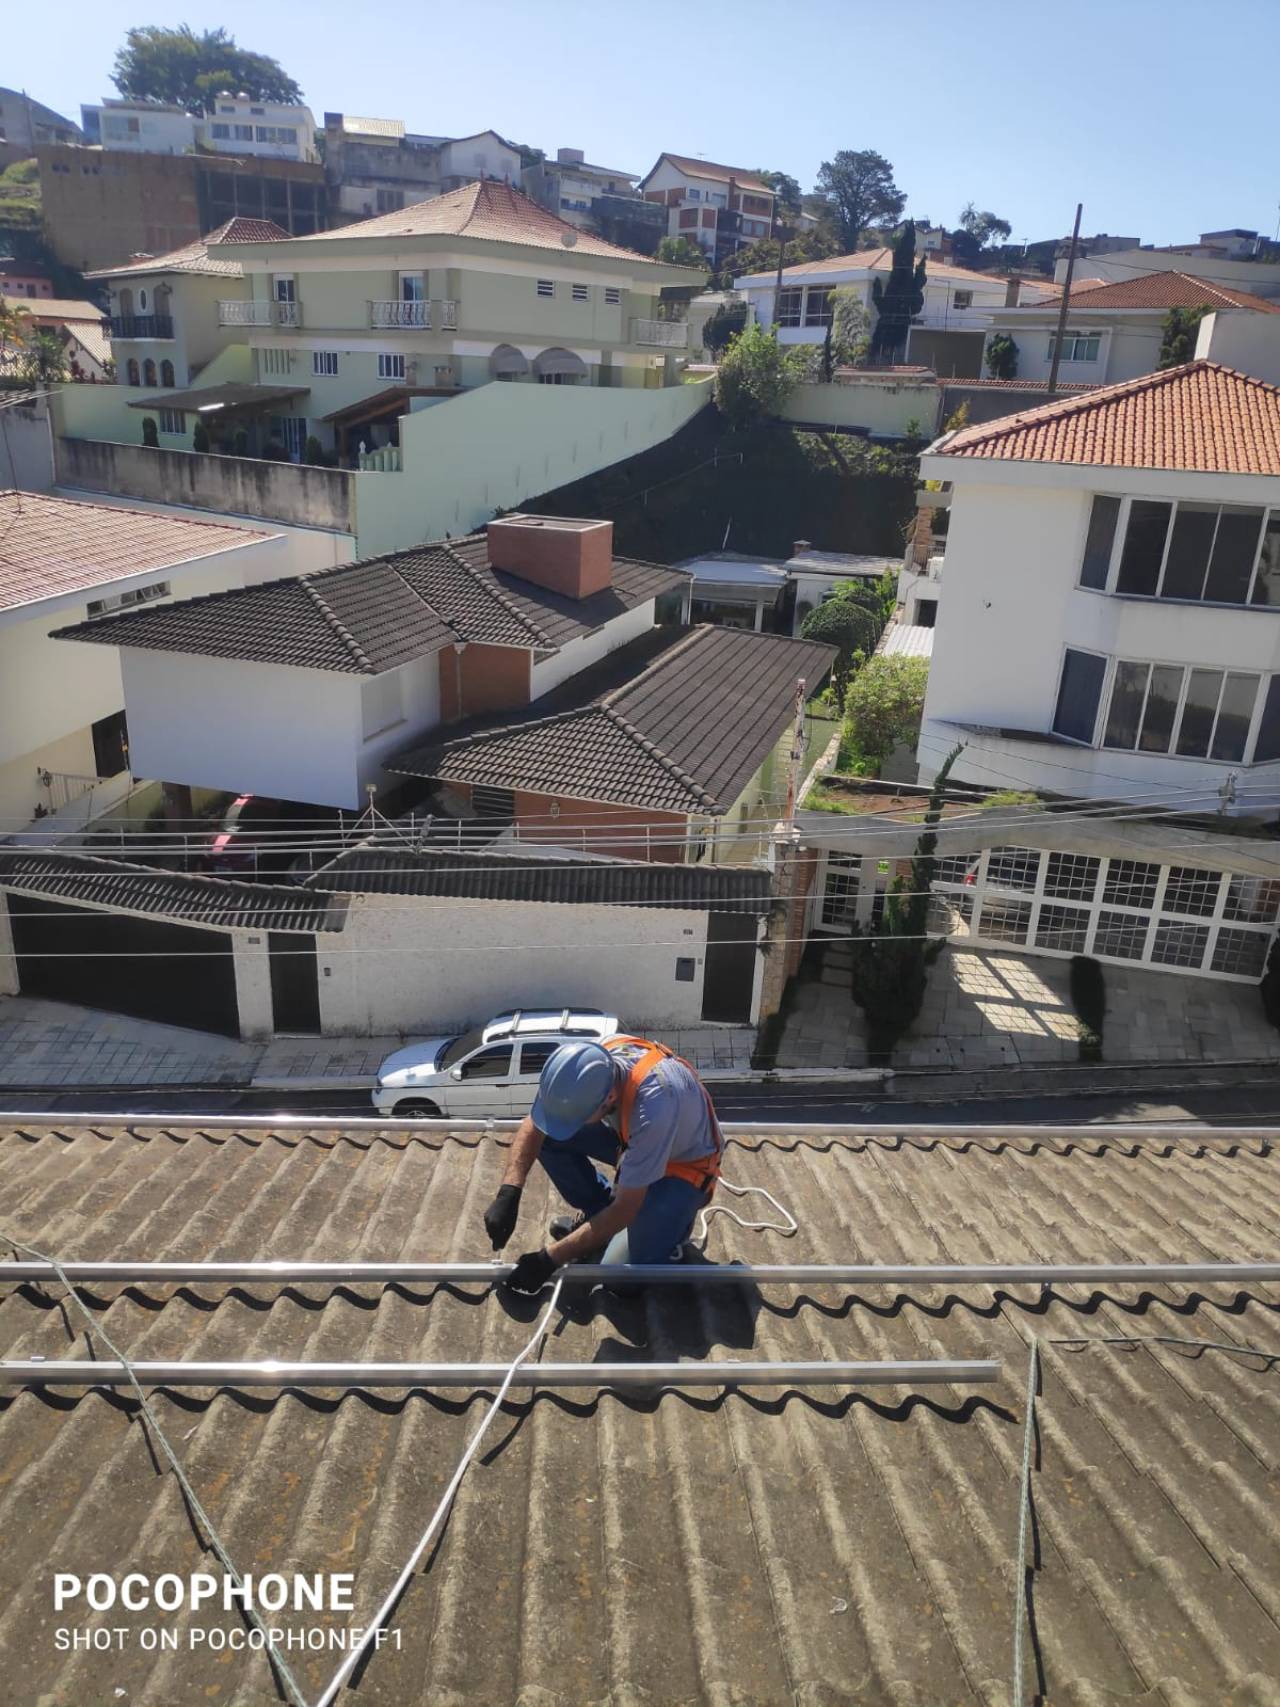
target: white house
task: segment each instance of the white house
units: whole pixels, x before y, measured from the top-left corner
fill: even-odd
[[[489,534],[442,542],[301,576],[289,575],[156,610],[131,611],[61,628],[58,637],[119,650],[134,772],[177,785],[354,809],[367,805],[367,785],[393,786],[387,760],[440,725],[499,710],[517,712],[654,627],[656,598],[688,586],[681,572],[612,557],[612,524],[517,516],[490,524]],[[62,646],[70,669],[86,648]]]
[[[926,364],[940,377],[978,375],[985,333],[994,310],[1003,308],[1010,292],[1004,277],[927,260],[925,298],[922,310],[912,323],[902,362]],[[831,322],[833,292],[840,287],[852,288],[874,320],[872,285],[876,277],[887,283],[894,259],[891,247],[881,247],[784,268],[775,314],[776,271],[736,277],[734,287],[746,296],[758,321],[767,326],[776,321],[782,343],[822,343]]]
[[[241,585],[279,571],[287,544],[279,535],[24,492],[0,492],[0,533],[5,541],[0,570],[0,840],[23,829],[35,818],[81,822],[90,803],[100,810],[105,793],[127,790],[130,767],[120,663],[115,649],[73,650],[50,639],[51,630],[71,622],[110,621],[111,613]]]
[[[247,95],[220,90],[213,99],[213,110],[207,114],[187,112],[181,105],[127,98],[107,98],[99,106],[82,106],[82,114],[95,139],[105,150],[160,154],[182,154],[200,150],[228,155],[314,162],[318,159],[313,116],[307,106],[260,101]]]
[[[1072,289],[1059,366],[1061,382],[1116,383],[1154,371],[1158,364],[1165,318],[1173,308],[1280,315],[1280,302],[1174,270],[1146,274],[1107,284],[1092,279]],[[1056,346],[1060,301],[1011,306],[991,315],[987,343],[1000,334],[1012,338],[1017,348],[1017,379],[1028,381],[1048,379]]]
[[[756,171],[728,166],[694,157],[663,153],[639,185],[645,200],[663,205],[668,209],[668,236],[684,236],[700,245],[714,265],[721,266],[740,248],[746,247],[771,234],[775,193]]]
[[[919,752],[926,779],[959,741],[965,746],[953,775],[971,783],[1193,811],[1261,813],[1280,805],[1280,388],[1213,363],[1185,365],[940,438],[922,457],[921,477],[951,484],[951,511],[933,659]]]

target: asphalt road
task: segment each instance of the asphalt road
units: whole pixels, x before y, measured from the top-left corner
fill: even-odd
[[[1225,1071],[1220,1079],[1183,1076],[1174,1089],[1110,1083],[1105,1089],[987,1095],[957,1099],[941,1095],[868,1095],[844,1083],[815,1083],[766,1089],[751,1083],[717,1085],[714,1098],[722,1119],[735,1121],[885,1125],[894,1123],[1051,1124],[1130,1122],[1280,1125],[1280,1073],[1263,1068]],[[262,1116],[279,1113],[369,1117],[373,1112],[366,1094],[359,1092],[295,1092],[172,1087],[136,1091],[0,1092],[0,1112],[69,1116],[77,1112],[147,1114],[240,1114]]]

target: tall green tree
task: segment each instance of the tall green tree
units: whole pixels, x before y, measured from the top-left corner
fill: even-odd
[[[65,383],[69,377],[69,363],[66,348],[56,333],[46,330],[29,335],[21,347],[19,354],[19,369],[22,380],[31,386],[48,387]]]
[[[704,251],[696,241],[684,235],[665,237],[659,242],[656,253],[657,260],[672,265],[694,268],[706,272],[710,270],[710,263]]]
[[[841,286],[835,290],[831,299],[832,313],[831,335],[834,360],[837,366],[856,366],[865,361],[870,347],[871,319],[858,290],[851,286]]]
[[[873,279],[872,297],[877,317],[871,336],[870,353],[873,361],[893,361],[906,346],[911,321],[923,308],[926,277],[926,260],[924,254],[916,261],[914,223],[908,219],[893,246],[893,261],[887,284],[878,276]]]
[[[275,59],[240,48],[224,28],[196,33],[186,24],[177,27],[145,26],[131,28],[116,56],[112,79],[122,96],[177,104],[189,111],[212,110],[215,94],[222,89],[246,93],[255,99],[290,104],[301,103],[302,90]]]
[[[761,170],[757,174],[774,192],[779,223],[789,228],[795,227],[802,209],[802,192],[798,181],[786,172]]]
[[[717,368],[715,397],[718,408],[735,430],[779,414],[794,386],[807,376],[809,358],[798,347],[780,345],[774,332],[754,322],[731,340]]]
[[[1171,308],[1162,321],[1162,336],[1157,367],[1160,370],[1182,365],[1194,359],[1198,325],[1208,311],[1206,307]]]
[[[868,228],[873,225],[894,225],[900,217],[906,202],[905,194],[897,188],[890,162],[877,152],[870,150],[841,150],[819,167],[815,193],[822,198],[824,210],[845,252],[855,252]]]
[[[1016,378],[1019,350],[1015,340],[1009,334],[1001,332],[990,337],[986,349],[985,358],[989,376],[996,379],[1006,380]]]
[[[735,278],[752,274],[777,272],[779,241],[774,238],[763,238],[738,250],[730,259],[724,270],[726,286]],[[839,242],[830,230],[816,229],[802,232],[785,240],[785,264],[789,266],[830,257],[839,251]]]
[[[1006,242],[1011,235],[1012,225],[989,210],[979,210],[971,200],[961,212],[956,230],[952,234],[953,251],[961,262],[976,262],[996,238]]]
[[[881,924],[865,938],[855,929],[851,980],[854,999],[867,1015],[868,1049],[873,1060],[884,1060],[920,1013],[927,987],[929,967],[944,947],[943,939],[928,940],[929,895],[936,872],[937,824],[942,815],[946,787],[953,764],[963,749],[959,745],[950,753],[936,775],[908,877],[898,876],[886,898]]]

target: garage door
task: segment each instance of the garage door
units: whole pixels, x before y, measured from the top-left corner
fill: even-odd
[[[21,992],[236,1037],[240,1035],[230,934],[66,905],[36,895],[9,893],[8,900]]]

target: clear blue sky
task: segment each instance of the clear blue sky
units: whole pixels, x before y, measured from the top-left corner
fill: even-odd
[[[1278,0],[1232,0],[1207,10],[1200,0],[1077,0],[1065,9],[1047,0],[730,0],[727,5],[654,0],[618,7],[605,0],[393,0],[153,5],[60,0],[54,25],[38,5],[17,6],[6,19],[1,78],[77,120],[79,103],[110,94],[113,55],[129,24],[183,20],[197,29],[222,25],[245,47],[272,55],[298,80],[317,118],[326,109],[403,118],[411,131],[460,135],[488,128],[548,150],[577,145],[599,163],[645,172],[662,149],[793,173],[808,190],[820,162],[842,147],[876,149],[890,158],[911,213],[950,225],[970,198],[1011,221],[1017,240],[1068,232],[1077,198],[1085,203],[1083,227],[1164,243],[1236,224],[1274,233],[1280,192],[1272,71],[1280,41]]]

